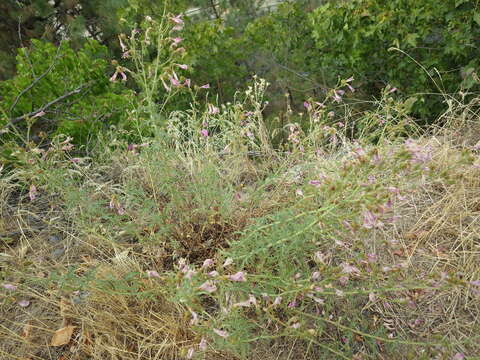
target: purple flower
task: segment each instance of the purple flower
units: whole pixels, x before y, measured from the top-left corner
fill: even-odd
[[[215,292],[217,289],[216,285],[211,281],[207,281],[200,286],[199,289],[206,292],[211,293]]]
[[[306,109],[309,110],[311,107],[310,103],[306,101],[303,103],[303,104]]]
[[[178,67],[184,70],[187,70],[188,69],[188,65],[184,64],[176,64]]]
[[[2,284],[2,287],[6,289],[7,290],[13,291],[17,290],[17,286],[16,286],[12,284]]]
[[[245,273],[240,271],[232,275],[229,275],[228,278],[230,281],[239,282],[245,282],[246,280]]]
[[[321,185],[321,181],[319,180],[310,180],[308,183],[308,184],[313,186],[318,187]]]
[[[208,137],[209,135],[209,133],[207,129],[204,129],[200,130],[201,135],[204,137]]]
[[[210,87],[210,85],[209,84],[205,84],[201,86],[200,87],[200,88],[205,89],[209,89]]]
[[[465,359],[465,355],[462,353],[456,353],[452,358],[452,360],[461,360]]]
[[[212,271],[206,274],[210,277],[215,277],[219,276],[219,275],[218,271],[214,271],[216,270]]]
[[[291,301],[288,305],[288,308],[294,308],[298,306],[298,304],[296,300]]]
[[[476,281],[471,281],[470,284],[476,286],[480,287],[480,280],[474,280]]]

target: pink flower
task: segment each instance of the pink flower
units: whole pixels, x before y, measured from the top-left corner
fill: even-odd
[[[44,111],[41,111],[37,112],[34,116],[33,114],[32,118],[35,118],[43,116],[46,114]]]
[[[176,78],[174,77],[170,77],[170,81],[174,87],[180,87],[181,85],[180,81]]]
[[[73,158],[69,160],[71,161],[71,162],[76,164],[80,162],[81,159],[79,158]]]
[[[342,267],[342,271],[346,274],[350,274],[359,275],[360,272],[358,268],[354,266],[350,265],[346,263],[342,263],[341,265]]]
[[[200,88],[205,89],[209,89],[210,87],[210,85],[209,84],[205,84],[205,85],[200,86]]]
[[[179,14],[179,15],[171,17],[170,16],[170,20],[174,23],[178,25],[180,25],[184,24],[184,22],[182,18],[183,16],[183,14]]]
[[[339,94],[339,91],[334,90],[334,94],[333,97],[336,102],[341,102],[342,98]]]
[[[118,74],[118,72],[116,72],[110,77],[109,81],[114,82],[115,82]]]
[[[319,180],[310,180],[308,183],[308,184],[313,186],[318,187],[321,185],[321,181]]]
[[[213,331],[219,336],[223,338],[227,338],[229,335],[229,333],[225,331],[219,329],[213,328]]]
[[[191,280],[194,274],[195,276],[196,272],[196,271],[190,269],[185,273],[184,278],[185,278],[189,280]]]
[[[212,115],[220,113],[219,112],[219,108],[215,106],[212,104],[208,104],[208,114]]]
[[[16,286],[12,284],[2,284],[2,287],[6,289],[7,290],[13,291],[17,290],[17,286]]]
[[[199,349],[202,351],[206,351],[207,349],[207,343],[206,339],[202,337],[202,338],[199,344]]]
[[[19,306],[24,307],[28,307],[30,305],[30,301],[23,299],[25,300],[20,300],[18,303]]]
[[[206,274],[210,277],[215,277],[219,276],[219,275],[218,271],[214,271],[216,270],[212,271]]]
[[[198,314],[195,312],[191,310],[189,310],[192,316],[192,320],[190,321],[190,325],[194,325],[198,323]]]
[[[203,262],[202,269],[206,269],[214,265],[214,263],[213,259],[207,259]]]
[[[309,102],[305,101],[303,104],[303,105],[308,111],[311,107],[311,106]]]
[[[191,80],[189,79],[185,79],[184,85],[188,87],[192,86],[191,85]]]
[[[355,92],[355,89],[349,84],[345,85],[348,87],[351,92]]]
[[[215,292],[217,289],[216,285],[211,281],[206,281],[206,282],[202,284],[199,288],[201,290],[206,292],[211,293]]]
[[[29,190],[29,197],[31,201],[34,201],[36,199],[37,193],[37,189],[35,185],[33,184],[31,184]]]
[[[373,263],[377,261],[377,255],[373,253],[368,253],[367,256],[368,262]]]
[[[379,221],[377,216],[375,215],[370,211],[365,211],[363,214],[364,221],[363,223],[363,227],[367,229],[378,228],[382,227],[383,225],[383,223]]]
[[[465,359],[465,355],[462,353],[456,353],[452,358],[452,360],[461,360]]]
[[[293,308],[298,306],[298,304],[296,300],[291,301],[288,305],[288,308]]]
[[[176,46],[181,42],[184,40],[180,37],[174,37],[176,38],[172,38],[172,46]]]
[[[354,77],[353,76],[349,78],[345,81],[348,83],[354,81]]]
[[[178,67],[184,70],[187,70],[188,69],[188,65],[184,64],[176,64]]]
[[[207,129],[202,129],[200,132],[203,137],[208,137],[209,135],[209,133]]]
[[[240,272],[242,271],[236,273],[232,275],[230,275],[229,274],[228,279],[235,282],[245,282],[246,280],[246,278],[244,272]]]
[[[397,91],[398,89],[395,87],[391,89],[388,91],[389,94]]]
[[[148,277],[153,278],[160,278],[160,276],[158,272],[153,270],[149,270],[146,272]]]

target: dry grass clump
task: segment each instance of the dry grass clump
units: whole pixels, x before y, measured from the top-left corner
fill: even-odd
[[[478,337],[480,326],[478,288],[470,283],[480,278],[480,221],[480,171],[468,149],[458,145],[458,139],[447,134],[445,137],[428,139],[428,143],[435,151],[431,166],[433,170],[416,191],[410,194],[398,213],[403,218],[396,226],[383,234],[386,240],[395,242],[392,248],[381,261],[385,267],[394,262],[402,261],[406,267],[406,275],[421,282],[428,281],[434,288],[401,293],[400,298],[387,296],[386,301],[376,303],[375,309],[393,331],[400,331],[420,339],[436,338],[438,340],[448,338],[452,343],[458,342],[460,349],[466,353],[476,354],[480,352]]]

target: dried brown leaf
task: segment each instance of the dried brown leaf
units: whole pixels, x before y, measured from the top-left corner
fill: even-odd
[[[56,331],[51,341],[51,346],[61,346],[65,345],[69,343],[73,334],[73,332],[75,328],[75,326],[66,326]]]

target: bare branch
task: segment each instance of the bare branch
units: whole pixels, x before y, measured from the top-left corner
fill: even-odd
[[[22,116],[11,119],[9,124],[6,127],[13,125],[42,112],[43,112],[52,106],[58,103],[71,96],[79,93],[85,88],[92,84],[91,83],[91,82],[82,85],[49,102],[38,109],[35,110],[29,113],[22,115]]]
[[[21,97],[22,96],[30,90],[43,78],[50,73],[53,68],[55,65],[57,59],[59,58],[60,54],[60,45],[57,50],[57,52],[50,66],[49,67],[44,73],[37,77],[35,77],[31,84],[28,86],[18,94],[9,110],[10,114],[13,111]]]

